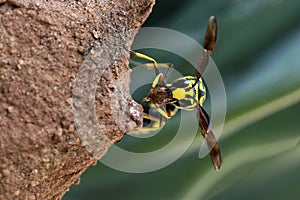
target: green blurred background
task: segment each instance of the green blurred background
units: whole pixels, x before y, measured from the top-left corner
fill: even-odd
[[[216,49],[212,56],[220,71],[226,88],[227,102],[227,113],[225,125],[220,140],[224,162],[220,171],[214,171],[209,156],[204,159],[198,159],[198,152],[202,139],[199,135],[186,153],[179,159],[167,167],[153,172],[137,174],[121,172],[110,168],[98,162],[97,166],[89,168],[82,176],[80,185],[72,186],[70,191],[64,196],[63,200],[124,199],[260,199],[300,199],[300,174],[298,170],[300,166],[300,68],[300,1],[296,0],[202,0],[157,0],[153,11],[144,26],[164,27],[181,32],[202,43],[207,20],[211,14],[217,16],[219,27],[219,35]],[[162,132],[152,138],[138,139],[127,136],[118,145],[136,152],[145,152],[162,147],[172,139],[179,117],[177,116],[169,122]],[[175,68],[187,64],[176,56],[163,52],[148,50],[142,51],[151,55],[161,62],[171,62],[175,64]],[[209,110],[209,101],[203,106]],[[186,74],[192,74],[195,72],[182,72]],[[145,94],[136,94],[137,97]]]

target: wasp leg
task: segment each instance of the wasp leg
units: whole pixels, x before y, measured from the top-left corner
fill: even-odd
[[[135,61],[131,59],[130,62],[132,64],[136,66],[140,66],[144,67],[144,68],[149,70],[154,68],[154,66],[155,68],[154,63],[143,63]],[[157,67],[160,68],[169,68],[173,67],[173,64],[169,63],[157,63]]]
[[[169,113],[167,111],[160,107],[158,107],[157,110],[164,118],[169,119],[173,116],[169,115]]]
[[[148,114],[144,113],[143,124],[143,128],[138,132],[141,133],[146,133],[150,131],[153,131],[158,130],[164,126],[167,121],[167,119],[160,116],[159,118],[154,118],[156,117],[151,116]]]
[[[154,63],[142,63],[132,60],[130,60],[130,63],[136,66],[141,66],[148,70],[151,69],[155,68],[155,67]],[[171,63],[157,63],[157,67],[160,68],[167,68],[167,69],[164,75],[166,77],[171,67],[172,68],[175,66]]]
[[[173,64],[171,63],[157,63],[157,67],[160,68],[168,68],[173,67]],[[153,69],[155,67],[153,63],[147,63],[143,65],[145,66],[144,67],[147,69]]]
[[[166,107],[166,111],[168,115],[170,118],[175,115],[178,110],[178,109],[175,105],[171,104],[167,104]]]
[[[178,109],[176,108],[177,107],[171,104],[167,104],[166,107],[161,107],[157,108],[157,110],[161,116],[167,120],[168,119],[169,119],[175,115]]]
[[[146,133],[150,131],[153,131],[158,130],[164,126],[167,121],[167,119],[165,118],[159,113],[154,104],[150,104],[149,106],[144,107],[143,125],[142,129],[139,130],[133,133],[142,133],[140,134]]]
[[[139,58],[147,60],[152,62],[154,67],[156,76],[159,74],[158,65],[157,61],[154,59],[148,56],[134,51],[130,51],[130,53]]]
[[[157,67],[160,68],[167,68],[166,72],[164,74],[165,78],[170,70],[170,68],[172,68],[175,66],[171,63],[157,63]],[[145,68],[149,70],[150,69],[156,68],[154,67],[156,66],[152,63],[147,63],[143,64],[139,63],[139,65],[144,67]],[[136,63],[138,62],[134,62],[132,63]]]
[[[150,131],[154,131],[159,129],[163,127],[166,124],[167,120],[173,116],[174,116],[178,109],[173,105],[171,104],[167,104],[165,110],[162,108],[160,108],[161,112],[156,108],[154,104],[150,104],[150,106],[144,107],[143,127],[142,129],[136,132],[137,133],[146,133]]]
[[[143,126],[140,130],[136,131],[131,131],[131,133],[138,134],[145,134],[151,131],[155,131],[158,130],[164,126],[167,121],[167,119],[163,118],[161,117],[163,116],[159,116],[159,118],[154,117],[149,115],[148,113],[144,113],[143,122]]]
[[[198,110],[199,126],[200,124],[202,134],[206,141],[210,152],[211,159],[215,169],[218,170],[220,169],[222,161],[221,153],[219,145],[211,129],[211,123],[208,115],[204,109],[203,109],[199,104],[197,108]]]
[[[158,69],[158,64],[156,60],[148,56],[134,51],[130,51],[130,53],[139,58],[147,60],[152,62],[155,70],[156,77],[160,76],[159,80],[161,85],[165,86],[166,84],[164,80],[164,76],[163,75],[159,75],[161,74]],[[155,86],[157,83],[156,81],[156,83]]]

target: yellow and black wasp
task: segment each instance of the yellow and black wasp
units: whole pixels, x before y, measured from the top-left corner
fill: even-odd
[[[166,83],[164,74],[159,72],[159,65],[156,60],[146,55],[132,51],[130,52],[136,57],[150,61],[155,71],[156,76],[153,82],[149,94],[142,100],[149,103],[148,107],[146,107],[144,111],[143,126],[141,132],[147,132],[151,130],[156,130],[160,128],[165,124],[167,120],[174,116],[178,109],[191,110],[197,109],[199,124],[201,128],[202,134],[206,141],[210,152],[211,159],[215,169],[219,171],[222,161],[222,159],[219,145],[212,131],[211,126],[210,118],[202,106],[206,96],[206,89],[203,80],[201,76],[205,69],[208,65],[209,59],[215,47],[217,35],[217,24],[215,16],[211,16],[208,21],[208,25],[203,46],[203,52],[195,76],[186,76],[177,79],[171,83]],[[152,107],[157,112],[154,114],[150,114],[149,111]]]

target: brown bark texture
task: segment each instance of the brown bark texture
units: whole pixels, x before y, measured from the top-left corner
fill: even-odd
[[[127,131],[138,129],[142,123],[142,107],[133,101],[129,93],[130,71],[128,67],[129,50],[136,33],[151,11],[155,0],[82,0],[78,1],[74,0],[61,1],[57,0],[0,0],[0,155],[0,199],[61,199],[70,186],[79,182],[80,175],[91,165],[104,155],[108,149],[115,141],[120,140]]]

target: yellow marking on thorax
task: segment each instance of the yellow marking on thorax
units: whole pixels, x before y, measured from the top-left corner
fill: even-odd
[[[174,99],[175,98],[179,100],[185,98],[185,97],[187,93],[184,88],[179,88],[175,89],[172,93]]]

